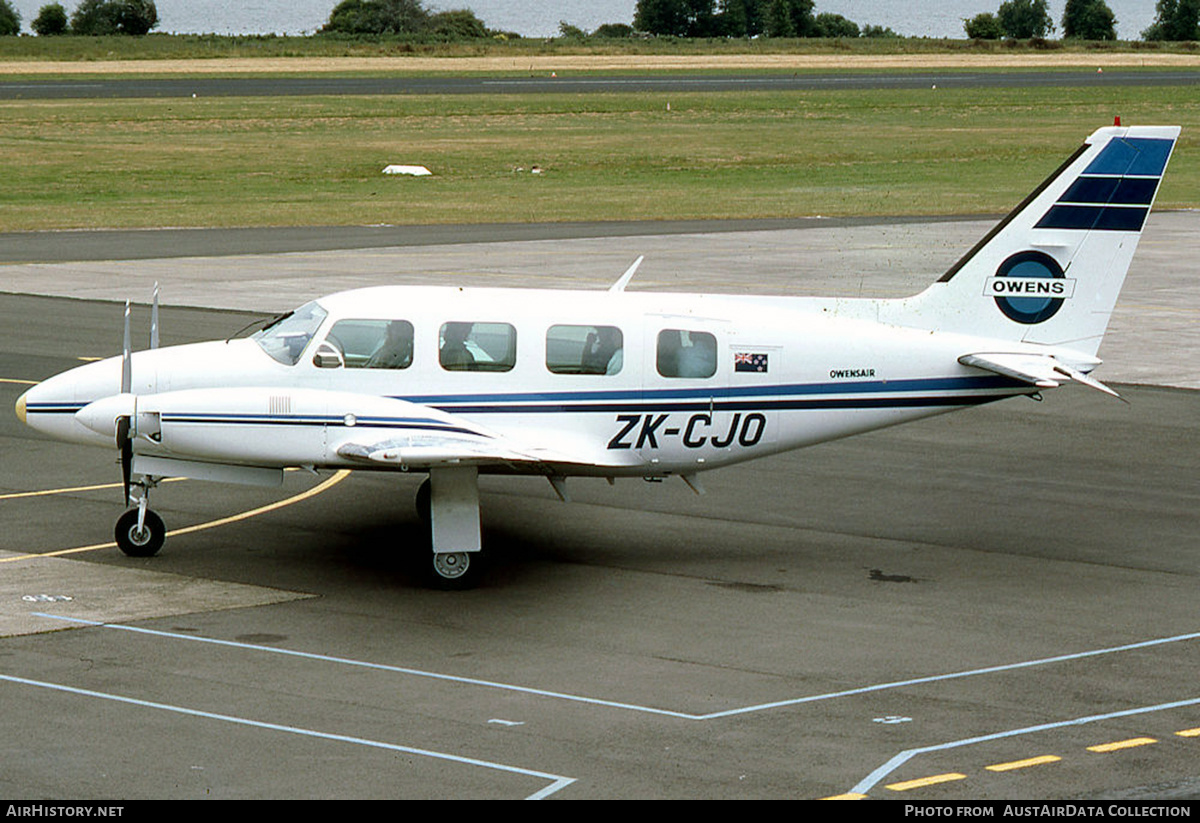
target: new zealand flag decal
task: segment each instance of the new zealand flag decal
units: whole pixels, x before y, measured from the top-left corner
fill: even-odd
[[[768,355],[764,353],[734,353],[734,364],[735,372],[749,372],[766,373],[768,370]]]

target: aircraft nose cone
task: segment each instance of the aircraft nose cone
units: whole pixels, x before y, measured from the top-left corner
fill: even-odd
[[[15,407],[16,417],[24,424],[26,421],[26,397],[28,392],[21,395],[16,402]]]

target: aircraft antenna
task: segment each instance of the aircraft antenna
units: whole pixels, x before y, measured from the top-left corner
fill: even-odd
[[[618,280],[609,289],[609,293],[619,293],[623,292],[644,259],[644,256],[639,256]]]

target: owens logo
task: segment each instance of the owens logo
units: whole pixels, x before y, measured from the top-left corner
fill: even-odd
[[[995,276],[987,279],[984,294],[994,298],[998,308],[1010,319],[1023,324],[1036,324],[1048,320],[1058,312],[1065,300],[1073,296],[1075,280],[1065,277],[1062,269],[1054,259],[1045,253],[1030,250],[1017,253],[1006,259],[999,267]]]

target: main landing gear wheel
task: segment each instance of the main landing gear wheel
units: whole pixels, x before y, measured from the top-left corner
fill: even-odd
[[[149,510],[145,512],[142,529],[138,529],[138,508],[133,508],[126,512],[118,519],[115,529],[115,538],[118,546],[125,555],[133,557],[149,557],[158,553],[165,541],[166,529],[163,520],[155,513]]]
[[[438,588],[452,590],[462,590],[475,587],[481,579],[484,560],[481,552],[442,552],[433,554],[430,569],[430,578],[433,585]]]

